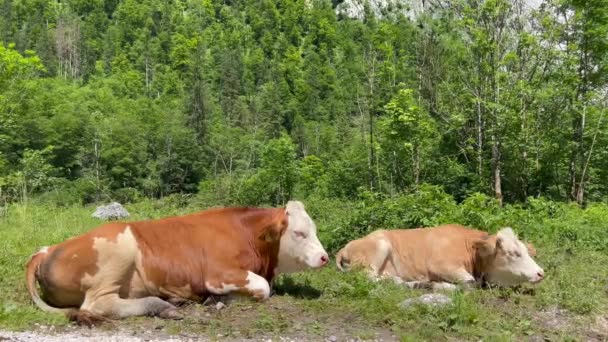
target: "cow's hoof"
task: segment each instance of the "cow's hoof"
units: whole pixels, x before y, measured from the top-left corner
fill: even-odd
[[[105,317],[98,315],[86,310],[82,310],[74,309],[75,310],[70,310],[67,314],[68,319],[76,323],[77,325],[86,326],[90,328],[92,327],[109,321],[109,319]]]
[[[170,308],[163,311],[159,314],[159,317],[165,319],[179,320],[183,319],[183,316],[178,312],[176,308]]]

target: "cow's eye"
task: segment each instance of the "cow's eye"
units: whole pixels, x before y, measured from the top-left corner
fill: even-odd
[[[521,257],[521,253],[518,251],[514,251],[508,254],[513,258],[519,258]]]
[[[295,231],[295,235],[299,238],[305,238],[306,236],[304,232],[300,231]]]

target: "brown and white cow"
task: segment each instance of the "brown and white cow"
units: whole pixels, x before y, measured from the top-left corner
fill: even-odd
[[[243,294],[262,300],[270,296],[270,282],[278,273],[295,272],[310,268],[320,268],[327,264],[328,256],[317,237],[316,227],[301,202],[291,201],[283,208],[235,208],[213,209],[184,216],[156,220],[122,223],[116,222],[105,224],[87,233],[50,247],[45,247],[31,257],[26,270],[27,286],[33,300],[42,310],[66,313],[71,319],[88,324],[108,318],[121,318],[140,315],[155,315],[165,318],[180,318],[174,304],[189,300],[202,300],[211,295]],[[41,299],[36,289],[37,280],[46,300]]]
[[[538,283],[544,278],[544,272],[531,257],[537,254],[531,245],[524,245],[516,236],[511,228],[504,228],[495,235],[457,225],[452,224],[431,228],[388,230],[377,230],[362,238],[349,242],[336,256],[337,265],[342,270],[357,266],[363,267],[372,279],[389,278],[413,288],[454,289],[457,282],[467,284],[485,282],[501,286],[511,286],[526,282]]]

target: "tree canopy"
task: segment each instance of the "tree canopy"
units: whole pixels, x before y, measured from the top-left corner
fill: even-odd
[[[91,1],[5,0],[0,8],[0,186],[0,203],[54,192],[62,202],[88,202],[111,199],[128,201],[177,193],[196,193],[221,203],[277,204],[298,196],[356,199],[370,192],[388,195],[412,192],[425,183],[439,186],[458,200],[478,191],[495,197],[500,202],[522,202],[533,196],[583,203],[608,199],[608,144],[606,110],[608,91],[608,0],[544,0],[537,9],[529,8],[526,1],[484,0],[428,1],[414,17],[400,7],[378,13],[366,5],[360,18],[350,18],[335,9],[336,0],[287,0],[219,1],[99,0]]]

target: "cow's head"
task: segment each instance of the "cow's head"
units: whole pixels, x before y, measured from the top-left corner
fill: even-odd
[[[485,276],[485,279],[489,282],[501,286],[512,286],[527,282],[538,283],[544,278],[544,271],[532,258],[531,254],[535,256],[536,252],[532,245],[527,245],[520,241],[515,234],[512,229],[507,227],[499,231],[496,235],[480,240],[475,243],[475,248]]]
[[[319,268],[325,266],[328,262],[329,258],[327,253],[318,239],[316,227],[314,223],[305,210],[304,205],[298,201],[289,201],[286,206],[286,212],[288,224],[280,239],[280,244],[278,256],[278,272],[282,273],[297,272],[309,268]]]

